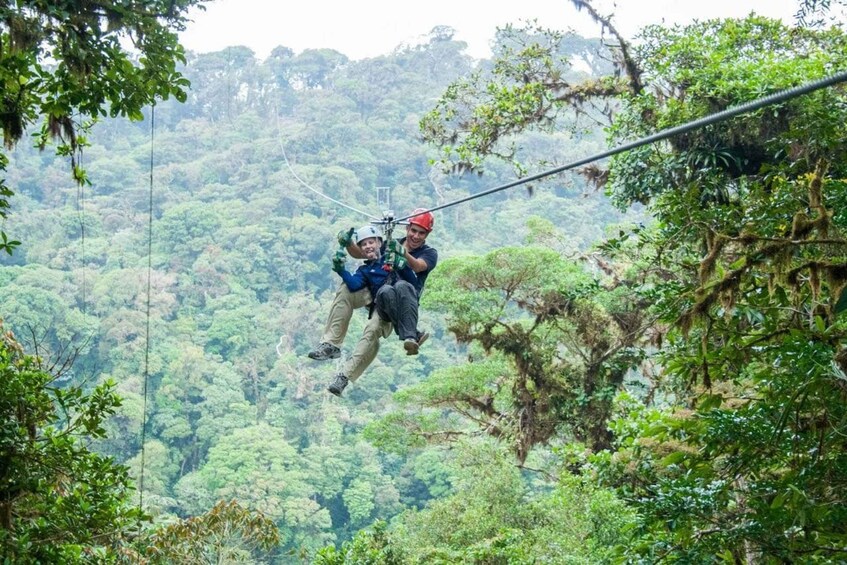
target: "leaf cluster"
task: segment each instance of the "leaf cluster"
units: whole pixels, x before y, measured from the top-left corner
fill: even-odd
[[[505,441],[523,463],[532,448],[563,434],[588,443],[595,450],[607,448],[610,437],[606,424],[613,396],[623,382],[624,374],[640,359],[639,346],[644,328],[640,328],[638,308],[632,301],[615,299],[583,267],[546,248],[503,248],[482,256],[446,260],[430,280],[424,305],[447,314],[447,326],[460,343],[467,343],[484,354],[481,360],[472,355],[468,363],[436,370],[426,382],[410,387],[395,397],[409,411],[392,418],[412,438],[441,442],[482,433]]]
[[[103,422],[121,405],[112,383],[106,383],[85,394],[79,387],[60,388],[52,386],[53,376],[41,369],[37,358],[25,354],[22,348],[9,332],[0,337],[0,419],[2,426],[0,449],[0,546],[3,559],[17,563],[57,562],[70,563],[86,562],[92,554],[116,556],[128,542],[126,537],[142,517],[140,510],[130,505],[132,486],[126,467],[88,449],[87,440],[104,434]]]
[[[88,182],[85,173],[79,164],[82,148],[88,144],[85,135],[92,121],[104,116],[121,116],[140,121],[145,106],[170,97],[185,101],[188,82],[177,70],[177,64],[186,60],[176,33],[184,28],[189,7],[202,6],[203,0],[147,0],[143,2],[77,2],[49,3],[32,1],[5,3],[0,9],[0,127],[6,151],[13,148],[33,123],[42,121],[40,133],[36,137],[38,146],[43,149],[51,140],[59,139],[58,154],[70,157],[73,177],[80,184]],[[0,180],[0,218],[5,218],[12,189]],[[18,244],[1,233],[0,249],[9,252]],[[5,154],[0,161],[0,171],[6,171]],[[132,50],[125,48],[123,41],[132,45]]]

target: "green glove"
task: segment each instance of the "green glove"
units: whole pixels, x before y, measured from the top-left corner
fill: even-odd
[[[340,249],[334,256],[332,262],[332,270],[337,273],[340,273],[345,270],[345,260],[343,252]]]
[[[407,262],[402,254],[398,253],[393,256],[392,268],[396,271],[401,270],[407,266]]]
[[[352,242],[353,236],[355,232],[355,228],[350,227],[349,230],[342,230],[338,232],[337,237],[338,244],[344,247],[348,246]]]
[[[403,254],[391,249],[390,244],[385,256],[385,264],[392,270],[399,270],[405,267],[407,263]]]
[[[407,262],[405,258],[405,248],[399,241],[395,240],[391,240],[390,245],[393,248],[392,251],[394,259],[393,262],[393,268],[396,270],[401,270],[407,266]]]
[[[387,250],[400,255],[404,255],[404,249],[402,245],[396,240],[390,239],[387,245]]]

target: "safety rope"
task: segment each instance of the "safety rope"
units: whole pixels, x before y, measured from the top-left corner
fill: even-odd
[[[140,472],[139,483],[139,507],[143,509],[144,485],[145,455],[147,415],[147,406],[149,371],[150,343],[151,297],[152,255],[153,223],[153,185],[154,149],[155,115],[155,102],[151,107],[151,114],[149,180],[148,222],[147,245],[147,270],[146,293],[146,316],[145,349],[143,381],[143,392],[141,436]]]
[[[687,123],[676,126],[582,159],[539,173],[498,186],[491,189],[428,209],[429,212],[440,210],[553,175],[646,145],[713,124],[721,122],[744,113],[749,112],[843,82],[847,81],[847,71],[842,71],[827,77],[741,104]],[[410,215],[398,219],[397,223],[410,219],[415,216]]]

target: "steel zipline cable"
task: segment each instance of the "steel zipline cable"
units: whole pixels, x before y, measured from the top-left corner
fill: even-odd
[[[489,189],[482,192],[428,209],[431,212],[443,209],[553,175],[646,145],[727,120],[733,117],[800,96],[847,81],[847,71],[840,71],[825,78],[785,90],[714,113],[699,119],[676,126],[582,159]],[[392,220],[397,223],[410,219],[411,215]]]

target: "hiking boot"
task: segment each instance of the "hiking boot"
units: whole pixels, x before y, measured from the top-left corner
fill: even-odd
[[[404,348],[407,355],[417,355],[419,348],[419,342],[412,338],[407,338],[404,342]]]
[[[308,357],[315,360],[326,360],[339,358],[341,356],[341,352],[339,348],[327,342],[323,342],[313,350],[308,353]]]
[[[416,340],[419,346],[422,346],[424,342],[428,339],[429,335],[429,333],[425,332],[426,331],[422,332],[418,331],[416,335],[417,335],[417,339]]]
[[[342,391],[345,389],[349,382],[349,380],[346,376],[342,374],[337,374],[332,384],[330,384],[327,390],[334,395],[340,397],[342,396]]]

